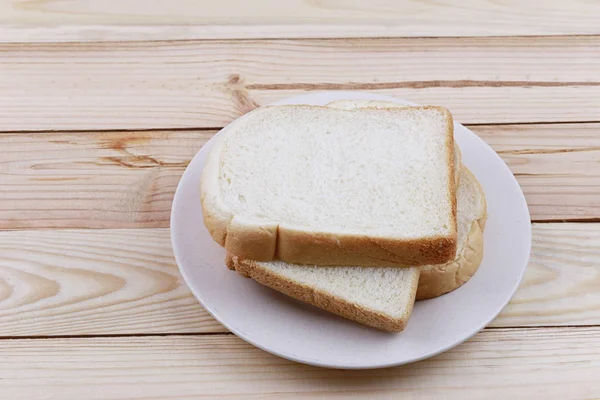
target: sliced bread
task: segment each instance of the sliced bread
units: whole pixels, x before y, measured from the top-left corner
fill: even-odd
[[[419,107],[345,110],[312,106],[275,106],[260,108],[242,118],[223,131],[210,153],[202,175],[201,196],[205,223],[213,238],[230,252],[240,258],[261,261],[279,260],[299,264],[380,266],[424,265],[444,263],[453,258],[456,252],[456,188],[454,176],[454,146],[452,117],[446,109],[437,107]]]
[[[349,319],[384,331],[397,332],[405,328],[413,309],[418,284],[419,268],[361,267],[328,267],[291,264],[280,261],[262,262],[243,260],[236,256],[228,255],[226,261],[228,268],[235,270],[244,277],[251,278],[264,285],[296,299]]]
[[[361,108],[375,108],[380,109],[399,108],[412,107],[412,106],[389,101],[358,99],[345,99],[343,100],[338,100],[330,102],[326,106],[328,107],[347,110],[353,110]],[[462,158],[459,146],[455,142],[454,151],[455,156],[454,161],[455,179],[458,186],[458,181],[460,177],[460,171],[462,163]]]
[[[393,268],[331,267],[298,265],[281,262],[260,262],[242,259],[229,255],[226,261],[228,268],[238,271],[242,275],[297,299],[352,320],[387,331],[398,331],[405,327],[413,306],[413,294],[416,289],[416,299],[425,299],[439,296],[459,287],[475,273],[482,259],[483,251],[482,231],[486,214],[485,196],[481,187],[474,176],[467,168],[463,167],[457,195],[458,203],[458,235],[459,247],[453,261],[447,264],[408,268]]]
[[[487,215],[487,209],[484,191],[474,175],[464,165],[461,169],[461,177],[457,193],[458,209],[457,221],[458,225],[458,244],[456,256],[453,261],[443,264],[418,267],[421,271],[416,299],[421,300],[437,297],[454,290],[470,279],[476,272],[483,258],[483,232]]]

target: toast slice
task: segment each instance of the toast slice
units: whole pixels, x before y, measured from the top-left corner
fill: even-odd
[[[482,233],[486,216],[486,205],[484,192],[474,176],[467,168],[463,167],[457,195],[458,205],[458,249],[453,260],[447,264],[408,268],[393,268],[331,267],[299,265],[280,262],[260,262],[242,259],[229,255],[226,261],[228,268],[235,270],[242,275],[296,299],[350,319],[382,330],[394,332],[404,329],[412,310],[414,299],[413,295],[416,290],[416,299],[426,299],[442,295],[459,287],[475,273],[483,257],[483,244]]]
[[[438,107],[418,107],[345,110],[313,106],[274,106],[260,108],[241,118],[224,130],[211,150],[202,175],[201,196],[205,224],[214,239],[231,253],[241,258],[262,261],[280,260],[292,263],[327,265],[396,266],[437,264],[449,261],[456,254],[456,188],[454,176],[454,146],[452,117],[446,109]]]
[[[235,270],[244,277],[251,278],[260,283],[298,300],[354,321],[388,332],[398,332],[404,329],[413,310],[420,272],[418,268],[366,267],[328,267],[291,264],[280,261],[262,262],[246,260],[228,254],[226,261],[228,268]]]
[[[342,100],[338,100],[330,102],[326,106],[328,107],[347,110],[353,110],[361,108],[373,108],[382,109],[397,108],[414,107],[408,105],[387,101],[377,100],[355,99],[346,99]],[[454,163],[455,179],[458,187],[462,162],[462,157],[459,146],[455,143],[454,148]]]

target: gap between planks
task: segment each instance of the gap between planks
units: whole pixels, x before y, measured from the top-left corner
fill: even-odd
[[[56,227],[46,226],[32,228],[28,227],[12,228],[0,228],[0,232],[27,232],[38,231],[42,232],[55,231],[59,232],[80,231],[93,231],[112,230],[117,231],[121,230],[124,231],[132,229],[131,227],[117,227],[113,228],[111,227],[105,228],[92,226],[72,227]],[[540,224],[544,225],[549,224],[574,224],[572,223],[588,225],[600,224],[600,217],[595,218],[584,218],[580,219],[576,218],[558,219],[531,219],[531,224]],[[168,228],[168,226],[146,226],[148,227],[132,228],[135,229],[148,229],[146,230]]]
[[[127,334],[129,333],[117,334],[75,334],[71,335],[67,334],[55,335],[36,335],[14,336],[6,336],[0,335],[0,340],[36,340],[59,339],[83,339],[106,338],[141,338],[164,337],[168,337],[172,336],[177,337],[202,336],[220,336],[235,335],[231,332],[227,331],[228,332],[185,332],[163,333],[135,333]]]
[[[207,43],[219,43],[232,41],[239,42],[247,42],[264,41],[275,42],[298,41],[308,41],[313,40],[317,41],[330,42],[354,40],[429,40],[444,39],[453,40],[468,39],[473,40],[482,38],[496,40],[517,39],[575,39],[594,39],[600,37],[598,33],[584,34],[524,35],[511,35],[507,36],[493,35],[472,36],[468,35],[460,36],[409,36],[405,35],[401,36],[386,35],[378,36],[361,35],[342,37],[344,36],[296,36],[274,37],[265,36],[233,37],[175,37],[154,38],[150,35],[141,34],[130,37],[109,36],[105,38],[91,38],[87,40],[73,36],[50,38],[35,34],[19,40],[16,35],[10,38],[10,31],[14,32],[20,28],[0,27],[0,34],[8,29],[8,34],[0,37],[0,45],[30,45],[54,43],[80,45],[95,43],[122,45],[141,43],[155,44],[190,43],[200,42]],[[55,27],[48,30],[59,30],[64,27]],[[85,28],[94,28],[89,26]]]
[[[236,334],[227,330],[226,332],[177,332],[155,333],[138,333],[106,334],[75,334],[71,335],[67,334],[55,335],[38,335],[10,336],[0,335],[0,341],[5,340],[42,340],[65,339],[84,339],[107,338],[136,338],[169,337],[219,336],[232,336]],[[570,325],[547,325],[525,326],[514,325],[498,326],[487,326],[481,330],[487,332],[509,330],[530,331],[551,329],[555,330],[568,329],[583,329],[596,328],[600,327],[600,323],[596,324]]]
[[[199,127],[182,127],[160,128],[155,128],[107,129],[64,129],[22,130],[0,130],[0,136],[4,135],[25,134],[48,134],[48,135],[68,133],[88,133],[92,134],[97,133],[129,133],[162,132],[187,132],[206,131],[210,132],[215,131],[220,131],[225,126],[205,127],[197,126]],[[468,129],[480,127],[509,127],[513,126],[515,127],[533,125],[567,125],[590,124],[595,124],[600,123],[600,120],[584,120],[580,121],[551,121],[529,122],[472,123],[463,125]]]

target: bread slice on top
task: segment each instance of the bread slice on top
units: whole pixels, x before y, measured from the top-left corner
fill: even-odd
[[[326,106],[328,107],[347,110],[353,110],[361,108],[373,108],[382,109],[397,108],[414,107],[412,106],[389,101],[379,100],[353,99],[344,99],[330,102]],[[454,149],[454,155],[455,153],[454,162],[455,178],[458,188],[458,181],[460,177],[460,173],[462,162],[462,157],[459,146],[455,142]]]
[[[456,207],[455,162],[452,117],[446,109],[438,107],[372,108],[345,110],[324,107],[296,106],[262,107],[236,121],[221,133],[210,153],[202,175],[201,196],[205,223],[213,238],[231,253],[241,258],[259,261],[279,260],[297,264],[383,266],[427,265],[448,262],[456,253]]]
[[[483,254],[482,230],[485,222],[486,212],[485,196],[481,187],[474,176],[467,168],[463,167],[457,195],[458,203],[458,249],[452,261],[447,264],[408,268],[323,267],[284,263],[279,261],[261,262],[243,259],[229,255],[226,261],[228,268],[236,270],[242,275],[299,300],[347,318],[382,330],[394,332],[401,330],[405,327],[412,310],[416,291],[416,299],[425,299],[439,296],[458,288],[475,273],[481,262]]]

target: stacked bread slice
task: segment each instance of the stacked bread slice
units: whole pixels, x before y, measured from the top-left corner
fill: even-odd
[[[486,215],[485,195],[473,174],[461,164],[460,152],[453,139],[453,122],[448,110],[436,107],[405,107],[386,102],[340,101],[324,107],[302,106],[277,106],[260,109],[238,120],[223,131],[211,152],[203,173],[201,193],[205,224],[216,241],[228,250],[226,265],[242,275],[297,299],[358,322],[387,331],[400,331],[406,326],[415,301],[439,296],[459,287],[476,272],[483,255],[482,233]]]

